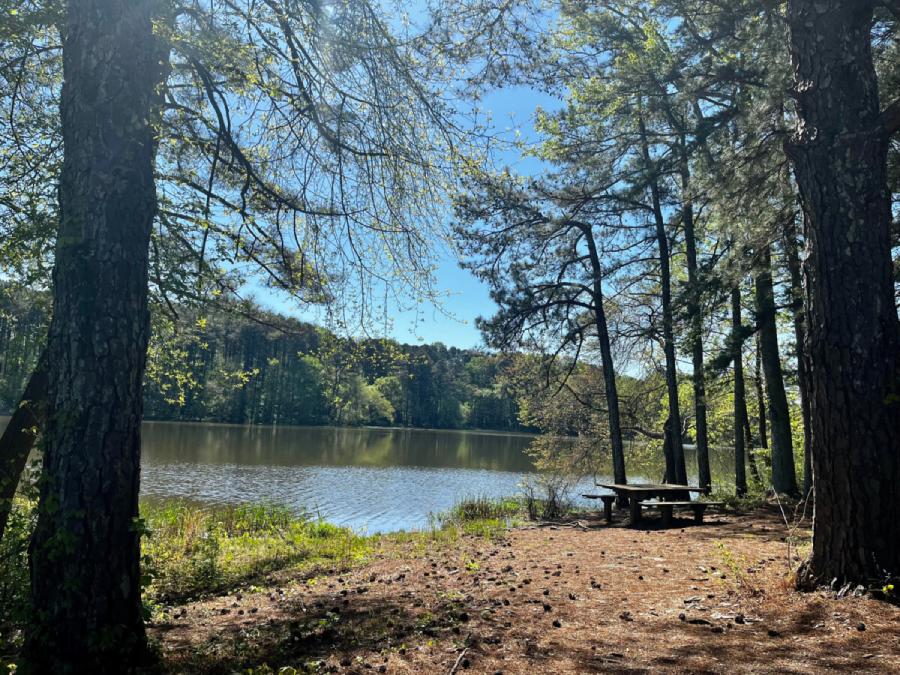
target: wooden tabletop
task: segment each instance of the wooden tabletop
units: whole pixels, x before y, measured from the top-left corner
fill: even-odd
[[[642,483],[638,484],[600,484],[600,486],[611,490],[617,493],[630,493],[634,494],[645,493],[661,493],[690,491],[695,492],[703,492],[702,488],[692,486],[676,484],[663,484]]]

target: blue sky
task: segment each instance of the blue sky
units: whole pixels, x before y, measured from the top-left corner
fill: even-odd
[[[452,255],[445,251],[437,275],[438,287],[450,293],[442,308],[454,318],[448,318],[434,307],[427,307],[421,312],[417,323],[415,313],[397,313],[392,337],[402,342],[441,342],[449,346],[468,348],[483,346],[481,335],[474,323],[477,316],[491,316],[497,307],[490,298],[488,287],[468,271],[460,267]],[[508,132],[511,139],[517,128],[527,143],[538,139],[533,124],[536,107],[550,108],[555,106],[554,100],[543,94],[519,86],[497,92],[485,98],[483,104],[485,111],[490,113],[494,129],[499,132]],[[523,158],[513,151],[499,156],[499,162],[520,173],[533,174],[540,171],[539,159]]]

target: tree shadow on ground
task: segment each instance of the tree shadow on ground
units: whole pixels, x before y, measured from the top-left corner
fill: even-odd
[[[381,667],[391,653],[405,654],[406,646],[440,635],[465,640],[464,624],[469,618],[459,602],[448,601],[427,611],[419,611],[415,601],[398,595],[396,599],[372,598],[350,591],[347,596],[330,602],[319,599],[308,605],[301,597],[281,601],[274,616],[257,619],[248,613],[227,622],[215,616],[216,630],[198,642],[197,636],[177,635],[185,629],[175,624],[156,625],[157,637],[169,645],[160,672],[233,673],[266,664],[276,672],[280,667],[291,666],[302,672],[305,667],[314,672],[328,672],[339,665],[342,672],[384,672]]]

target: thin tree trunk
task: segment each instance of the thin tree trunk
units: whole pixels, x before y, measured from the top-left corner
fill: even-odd
[[[603,304],[602,267],[593,234],[588,226],[581,229],[585,236],[592,267],[593,285],[593,303],[600,350],[608,412],[608,417],[613,465],[614,479],[617,484],[626,484],[627,481],[618,394],[607,321]],[[627,497],[619,500],[619,506],[627,506]]]
[[[786,221],[783,234],[784,247],[791,281],[791,302],[796,346],[795,353],[804,437],[803,446],[804,467],[803,488],[803,495],[808,495],[812,487],[811,440],[811,428],[806,359],[803,348],[805,341],[805,321],[803,307],[802,269],[801,265],[795,220],[791,218]]]
[[[755,345],[756,347],[754,365],[754,378],[756,393],[758,412],[759,410],[758,423],[758,435],[759,447],[768,450],[768,440],[767,419],[765,397],[763,378],[761,366],[762,359],[760,341],[758,332],[757,331]],[[767,466],[770,462],[767,459]]]
[[[740,287],[735,287],[731,292],[732,314],[732,339],[734,378],[734,433],[735,455],[735,479],[737,496],[741,496],[747,494],[746,465],[744,438],[744,429],[746,425],[746,401],[741,340],[742,324]]]
[[[0,439],[0,540],[4,533],[16,491],[39,430],[44,426],[46,418],[47,372],[46,349],[41,355],[29,380],[19,403],[12,415]]]
[[[677,483],[677,478],[674,472],[675,462],[672,443],[673,434],[671,432],[671,418],[667,416],[663,426],[663,453],[666,465],[663,482],[668,483]]]
[[[765,377],[768,409],[772,440],[771,449],[772,484],[776,493],[797,496],[799,492],[797,487],[788,402],[786,397],[777,336],[776,311],[771,270],[770,250],[767,245],[761,252],[755,283],[757,318],[762,366]]]
[[[804,265],[814,492],[815,502],[812,554],[797,578],[802,588],[823,583],[867,583],[900,576],[900,418],[900,325],[895,304],[890,232],[892,213],[887,177],[887,154],[891,135],[900,129],[900,100],[881,113],[871,43],[875,0],[791,0],[788,4],[791,56],[796,85],[799,119],[796,136],[786,147],[794,166],[805,216],[807,250]]]
[[[155,88],[160,76],[160,55],[152,34],[154,0],[68,0],[63,58],[65,77],[61,100],[64,158],[59,189],[61,219],[55,254],[53,311],[48,341],[48,407],[39,515],[31,549],[31,579],[35,616],[25,649],[34,672],[118,672],[135,666],[146,654],[140,590],[138,508],[142,387],[149,331],[147,295],[149,238],[156,209],[151,118]]]
[[[680,168],[683,198],[682,218],[685,238],[688,278],[687,310],[690,322],[690,340],[692,358],[696,437],[699,487],[707,491],[711,490],[711,476],[709,458],[707,412],[704,365],[703,338],[703,317],[701,309],[694,216],[691,192],[690,176],[685,139],[682,135],[681,144],[683,153]]]
[[[663,335],[670,428],[668,432],[671,437],[671,459],[667,454],[667,481],[687,485],[687,478],[681,430],[681,420],[678,396],[677,365],[675,354],[674,326],[671,293],[670,251],[662,212],[660,192],[654,165],[650,153],[646,127],[643,116],[639,116],[639,128],[641,136],[643,158],[648,177],[651,194],[659,255],[663,321]]]

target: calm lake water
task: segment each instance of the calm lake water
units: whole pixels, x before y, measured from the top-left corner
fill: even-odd
[[[142,495],[152,498],[179,498],[209,503],[274,502],[316,514],[329,521],[374,533],[427,527],[430,515],[446,511],[462,498],[470,496],[500,497],[520,494],[523,479],[534,476],[534,466],[525,451],[531,440],[531,435],[486,432],[363,428],[241,426],[203,423],[145,422],[143,432]],[[663,461],[656,457],[629,460],[629,481],[660,480]],[[713,453],[713,477],[726,476],[729,470],[728,453]],[[573,489],[573,496],[587,490],[596,491],[591,478]],[[696,466],[691,452],[687,453],[689,471]],[[611,476],[597,476],[600,481],[609,481]],[[0,418],[0,426],[5,426],[7,418]]]

